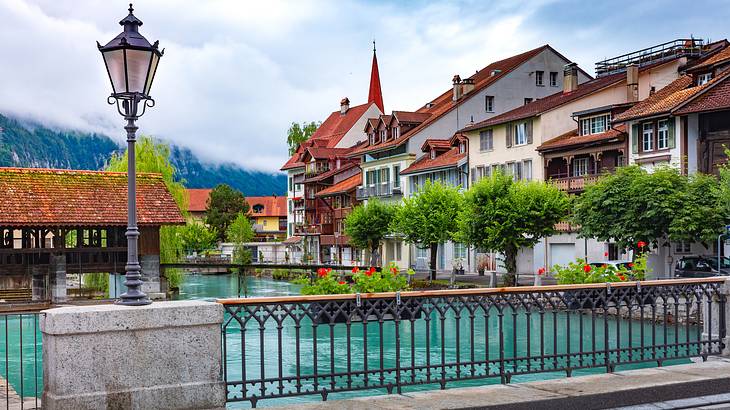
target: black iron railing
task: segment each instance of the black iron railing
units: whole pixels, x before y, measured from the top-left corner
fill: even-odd
[[[441,388],[470,380],[496,378],[506,384],[516,375],[561,371],[569,376],[577,369],[602,368],[612,372],[616,366],[644,362],[666,363],[676,359],[719,354],[723,350],[725,297],[720,290],[723,279],[698,279],[604,284],[412,292],[365,295],[337,295],[306,297],[253,298],[246,300],[221,300],[227,314],[222,328],[224,374],[228,401],[248,401],[255,407],[259,400],[304,395],[320,395],[324,401],[333,393],[372,389],[399,393],[405,386],[426,385]]]
[[[39,313],[0,313],[0,373],[0,408],[3,404],[9,409],[40,409],[40,394],[42,390],[41,338],[38,317]]]

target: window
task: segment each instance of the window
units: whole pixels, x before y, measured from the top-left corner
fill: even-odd
[[[399,136],[399,127],[394,127],[392,130],[392,134],[394,139],[397,139]]]
[[[527,143],[526,128],[526,124],[525,122],[514,125],[514,146],[524,145]]]
[[[464,142],[460,142],[459,145],[459,153],[461,154],[465,153],[466,149],[465,147],[465,143]]]
[[[436,157],[436,151],[432,149],[430,152],[430,157],[431,159],[435,159]]]
[[[615,166],[618,167],[620,167],[626,165],[625,163],[625,159],[624,155],[621,155],[621,154],[616,157],[616,162]]]
[[[454,242],[453,247],[454,245],[454,258],[462,259],[466,259],[467,255],[467,250],[466,245],[462,243]]]
[[[493,129],[489,129],[480,132],[480,151],[489,151],[493,150]]]
[[[712,78],[712,73],[705,73],[703,74],[699,74],[697,78],[697,85],[701,85],[705,84],[711,80]]]
[[[544,71],[537,71],[535,72],[536,76],[535,78],[536,84],[536,86],[544,86]]]
[[[380,135],[381,141],[385,141],[387,137],[387,132],[384,128],[384,130],[381,130]]]
[[[393,169],[394,179],[394,187],[400,187],[400,165],[394,165]]]
[[[389,168],[381,168],[380,171],[380,182],[386,184],[384,183],[388,183],[390,180],[390,172]]]
[[[654,143],[653,139],[654,129],[652,123],[644,123],[642,130],[642,151],[652,151],[654,148]]]
[[[553,87],[557,87],[558,85],[558,72],[550,72],[550,86]]]
[[[657,133],[657,149],[668,149],[668,120],[661,120],[658,122]]]
[[[528,181],[532,179],[532,160],[524,160],[523,163],[523,179]]]
[[[483,166],[477,166],[476,169],[476,176],[475,174],[476,181],[478,181],[484,177],[485,171],[485,167]]]
[[[675,249],[676,253],[691,253],[691,243],[686,241],[680,241],[682,242],[677,242],[675,245]]]
[[[511,173],[515,181],[521,180],[523,177],[523,163],[521,162],[516,162],[511,164],[511,169],[512,167]]]
[[[293,191],[293,178],[291,177],[289,177],[289,191]]]
[[[524,105],[526,105],[532,102],[534,100],[531,98],[524,98]]]
[[[580,120],[581,135],[588,135],[600,133],[604,132],[608,130],[610,126],[611,118],[610,113],[583,119]]]
[[[494,112],[494,96],[485,96],[485,104],[486,112]]]
[[[395,260],[400,261],[401,261],[402,257],[402,242],[398,241],[396,241],[394,245],[395,255]]]
[[[588,174],[588,170],[589,160],[588,158],[577,158],[573,160],[573,177],[579,177]]]

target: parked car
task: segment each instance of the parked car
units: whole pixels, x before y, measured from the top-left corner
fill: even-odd
[[[718,272],[717,265],[717,260],[711,257],[697,256],[685,256],[678,260],[675,267],[675,277],[680,278],[695,278],[710,277],[730,274],[730,262],[725,257],[725,261],[721,261],[722,267]]]

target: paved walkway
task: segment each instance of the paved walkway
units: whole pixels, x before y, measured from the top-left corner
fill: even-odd
[[[8,409],[40,409],[40,399],[38,399],[36,408],[36,398],[26,398],[23,400],[13,388],[14,387],[8,385],[7,380],[0,376],[0,409],[4,406]]]
[[[300,410],[333,410],[337,409],[358,410],[386,410],[489,409],[591,410],[596,409],[621,408],[631,409],[730,408],[730,359],[711,359],[706,362],[618,372],[610,374],[590,375],[533,382],[408,393],[401,395],[378,396],[283,407]]]

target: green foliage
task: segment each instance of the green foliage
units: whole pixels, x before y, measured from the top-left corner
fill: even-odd
[[[390,233],[390,226],[393,220],[395,213],[395,206],[383,203],[375,199],[370,199],[366,204],[356,206],[349,215],[345,218],[345,233],[349,236],[351,245],[361,249],[368,249],[372,252],[371,265],[377,265],[377,251],[383,238]]]
[[[109,285],[109,273],[87,273],[83,274],[83,283],[85,288],[104,293],[106,295],[108,295]]]
[[[158,142],[147,136],[142,136],[135,146],[136,168],[137,172],[161,174],[165,184],[184,216],[187,212],[187,194],[184,185],[176,179],[176,170],[170,162],[170,151],[168,145]],[[162,263],[176,262],[184,253],[184,245],[181,233],[187,228],[183,226],[162,226],[160,230],[160,259]],[[107,171],[127,172],[127,152],[121,155],[113,155],[107,167]],[[183,279],[182,273],[169,268],[165,273],[169,286],[173,288],[171,281]]]
[[[186,253],[208,251],[215,247],[217,238],[218,236],[214,229],[209,229],[205,226],[197,223],[191,223],[180,229],[180,237],[182,241],[184,249]]]
[[[299,145],[309,139],[311,136],[321,124],[321,122],[302,122],[301,124],[293,121],[287,132],[287,143],[289,147],[289,155],[293,155],[296,151]]]
[[[357,268],[353,269],[353,279],[354,283],[353,288],[355,292],[364,293],[393,292],[401,291],[409,289],[407,276],[401,275],[396,264],[392,263],[378,271],[374,268],[362,271]],[[409,268],[407,275],[412,276],[415,272]]]
[[[623,266],[618,266],[606,264],[599,266],[588,265],[584,259],[578,259],[574,262],[570,263],[566,266],[555,265],[552,269],[553,275],[557,280],[559,284],[578,284],[635,281],[644,280],[648,271],[646,254],[642,254],[627,268]]]
[[[181,285],[184,280],[184,272],[180,269],[166,269],[165,273],[165,277],[167,280],[168,288],[171,290],[179,290]]]
[[[404,199],[402,205],[397,210],[391,224],[391,230],[404,237],[405,242],[431,248],[432,252],[430,266],[432,274],[432,279],[435,279],[436,265],[436,250],[439,243],[452,240],[457,229],[457,217],[462,202],[462,198],[457,188],[444,184],[439,181],[433,183],[429,180],[415,195]]]
[[[462,282],[454,282],[452,287],[450,280],[432,280],[416,279],[412,279],[411,284],[411,288],[414,290],[428,290],[451,289],[468,289],[477,288],[479,287],[476,283]]]
[[[339,280],[336,276],[332,274],[332,268],[326,269],[322,268],[317,272],[317,277],[311,284],[307,283],[302,287],[301,292],[304,295],[342,294],[352,293],[352,287],[342,280]]]
[[[243,265],[250,264],[252,260],[252,255],[250,250],[244,247],[244,243],[249,242],[253,239],[254,235],[253,228],[249,219],[244,213],[239,213],[231,223],[226,232],[226,240],[234,244],[233,258],[232,259],[233,263]]]
[[[272,273],[272,279],[276,280],[293,281],[303,277],[308,281],[309,277],[306,271],[299,269],[274,269]]]
[[[225,239],[229,226],[239,214],[245,214],[249,211],[249,206],[242,193],[233,189],[229,186],[225,184],[219,184],[211,191],[206,210],[206,224],[218,232],[218,239],[222,241]]]
[[[594,185],[589,185],[575,203],[574,222],[581,226],[581,236],[597,238],[602,241],[614,240],[622,248],[636,248],[636,244],[641,241],[649,243],[656,247],[668,240],[703,241],[711,241],[722,229],[727,214],[722,210],[722,193],[715,177],[698,174],[689,177],[682,175],[674,167],[660,167],[650,173],[638,166],[629,166],[618,169],[616,173],[603,176]]]
[[[457,240],[483,249],[501,252],[504,256],[504,263],[508,274],[506,278],[508,283],[513,283],[516,271],[516,258],[518,250],[523,247],[532,247],[543,238],[555,234],[555,225],[567,217],[570,207],[570,202],[567,195],[554,186],[541,182],[514,181],[511,176],[496,173],[489,178],[484,178],[472,186],[465,195],[463,208],[458,217],[458,228]]]

